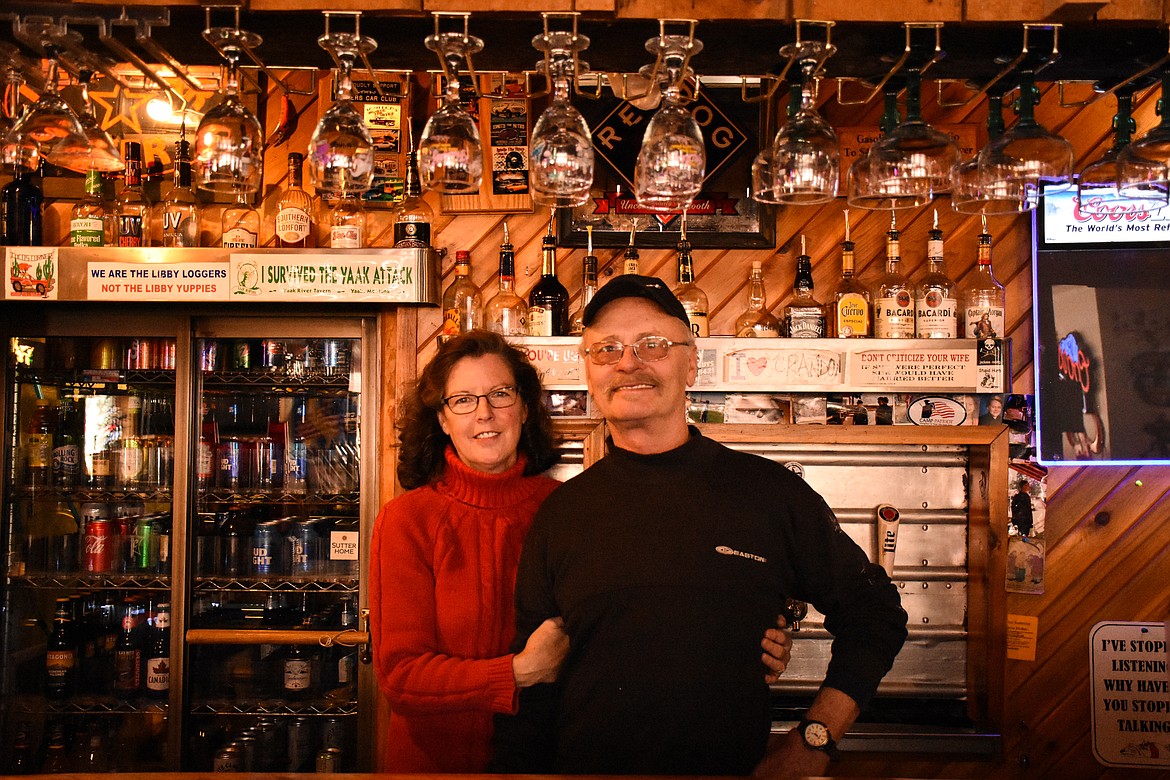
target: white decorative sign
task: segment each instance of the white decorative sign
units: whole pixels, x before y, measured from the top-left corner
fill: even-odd
[[[87,300],[144,301],[228,301],[228,266],[221,262],[138,263],[93,261],[86,264]]]
[[[509,339],[517,346],[525,351],[529,360],[533,364],[541,378],[542,384],[546,389],[573,389],[584,387],[585,381],[584,369],[579,352],[580,338],[553,337],[545,339],[538,337],[525,337],[521,339]]]
[[[265,301],[410,302],[425,299],[420,293],[420,275],[415,261],[388,258],[376,255],[355,255],[351,257],[320,253],[233,253],[230,258],[230,297],[233,302],[254,298]]]
[[[1170,677],[1166,627],[1164,623],[1114,622],[1096,623],[1089,636],[1093,744],[1094,754],[1100,763],[1107,766],[1147,767],[1170,767]]]
[[[730,388],[748,387],[759,388],[782,388],[790,386],[820,386],[831,388],[842,384],[844,373],[844,356],[840,351],[822,348],[796,347],[789,340],[786,346],[764,346],[732,349],[724,353],[724,360],[722,382]]]
[[[880,386],[892,390],[927,387],[977,388],[979,384],[979,374],[975,349],[933,349],[927,348],[861,351],[852,355],[851,369],[847,380],[849,384],[861,386]]]

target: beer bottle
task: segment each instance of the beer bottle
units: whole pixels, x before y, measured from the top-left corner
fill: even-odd
[[[169,696],[170,682],[170,603],[160,603],[157,607],[150,639],[145,654],[145,691],[148,696],[163,700]]]
[[[54,482],[58,487],[73,488],[78,484],[80,472],[80,448],[81,432],[75,402],[70,398],[64,398],[60,405],[58,429],[52,452],[52,474]]]
[[[17,775],[33,774],[35,770],[31,731],[31,724],[27,721],[21,721],[17,728],[12,747],[5,764],[5,771],[10,774]]]
[[[141,692],[142,680],[142,646],[136,631],[135,604],[131,598],[126,598],[123,603],[121,630],[114,648],[114,695],[120,698],[133,698]]]
[[[310,698],[312,690],[312,660],[301,645],[289,645],[282,657],[281,691],[284,698],[291,701],[301,701]]]
[[[45,664],[46,671],[45,692],[47,699],[66,699],[75,692],[78,663],[77,659],[78,649],[76,633],[74,629],[73,608],[68,598],[57,598],[52,632],[48,640]]]
[[[44,774],[61,774],[69,771],[69,759],[67,751],[67,738],[64,724],[58,721],[53,721],[48,728],[48,746],[40,772]]]
[[[31,414],[25,438],[26,470],[27,487],[46,487],[50,484],[53,449],[53,435],[54,427],[53,411],[47,399],[38,399]]]

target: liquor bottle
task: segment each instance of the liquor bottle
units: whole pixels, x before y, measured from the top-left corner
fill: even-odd
[[[707,337],[709,333],[709,302],[706,293],[695,283],[693,261],[691,254],[691,245],[686,236],[686,216],[684,211],[680,237],[676,247],[678,258],[677,263],[678,285],[673,292],[686,311],[693,337]]]
[[[250,204],[242,188],[237,194],[237,199],[234,204],[224,209],[221,218],[221,247],[226,248],[255,248],[258,244],[260,224],[260,216],[258,211]]]
[[[78,674],[78,646],[70,598],[57,598],[52,630],[48,640],[45,661],[45,694],[47,698],[59,700],[68,698],[75,693]]]
[[[489,329],[507,336],[527,336],[528,305],[514,291],[515,274],[514,261],[514,248],[510,241],[507,222],[504,221],[504,237],[500,247],[499,258],[499,285],[497,294],[489,300],[485,308],[485,318]]]
[[[566,336],[569,330],[568,292],[556,275],[556,242],[553,219],[550,215],[547,232],[542,241],[542,275],[530,292],[528,316],[528,334],[532,336]]]
[[[200,246],[201,224],[200,207],[192,183],[192,172],[190,158],[190,144],[184,139],[177,141],[174,175],[174,185],[164,200],[162,206],[162,239],[164,247],[196,247]]]
[[[42,226],[44,201],[42,188],[34,181],[34,172],[18,165],[14,169],[13,179],[0,190],[0,224],[3,230],[3,244],[10,246],[43,246]]]
[[[890,229],[887,233],[886,252],[886,271],[875,286],[873,295],[874,304],[875,337],[880,338],[913,338],[915,334],[913,288],[899,270],[900,261],[899,232],[896,226],[896,216],[892,215]]]
[[[352,249],[365,247],[366,230],[366,212],[357,193],[347,192],[342,194],[330,213],[330,247]]]
[[[433,211],[423,198],[418,169],[418,151],[413,151],[409,154],[404,189],[404,198],[394,212],[393,233],[393,247],[398,248],[429,248],[433,242],[432,227],[434,216]]]
[[[481,293],[470,277],[470,253],[466,250],[458,250],[456,254],[455,271],[455,278],[444,293],[442,301],[444,319],[440,338],[444,341],[464,332],[483,327],[484,312]]]
[[[51,470],[54,484],[64,488],[73,488],[78,484],[80,476],[80,462],[82,433],[75,402],[72,398],[66,397],[60,402],[57,430],[53,443]]]
[[[141,691],[142,681],[142,647],[136,627],[136,608],[132,599],[127,597],[123,602],[120,632],[113,651],[114,671],[114,695],[124,699],[136,697]]]
[[[148,641],[144,655],[145,672],[144,677],[146,695],[152,698],[163,699],[169,697],[170,683],[170,604],[163,602],[157,606],[151,634]]]
[[[833,312],[830,323],[833,336],[840,338],[863,338],[871,336],[871,302],[869,289],[854,276],[854,244],[850,237],[849,209],[845,209],[845,236],[842,246],[842,274],[833,295]]]
[[[955,283],[945,274],[943,233],[938,227],[938,212],[935,208],[933,226],[928,237],[928,269],[915,288],[915,329],[917,338],[958,338],[958,308],[955,293]]]
[[[811,257],[807,255],[805,237],[801,235],[801,254],[798,256],[793,288],[793,297],[784,309],[784,334],[790,338],[824,338],[827,334],[824,307],[814,298],[814,285],[811,269]]]
[[[780,321],[767,310],[766,291],[761,261],[753,261],[749,272],[748,285],[748,301],[746,310],[737,318],[734,329],[735,337],[778,337],[782,334]]]
[[[303,176],[303,154],[293,152],[288,155],[288,185],[279,202],[275,223],[276,245],[283,248],[309,248],[314,246],[314,233],[312,220],[313,206],[311,196],[302,188]]]
[[[85,186],[85,196],[72,208],[70,224],[70,247],[101,247],[111,244],[110,216],[105,207],[101,171],[92,170],[86,173]]]
[[[117,246],[122,247],[141,247],[147,245],[146,222],[150,208],[142,189],[141,175],[143,160],[142,145],[138,142],[128,140],[125,144],[125,170],[123,188],[116,198],[114,209],[117,227]]]
[[[592,239],[592,225],[586,226],[587,234],[587,255],[583,258],[582,273],[582,294],[580,306],[574,313],[570,320],[569,335],[581,335],[584,329],[583,320],[585,309],[597,291],[598,283],[598,258],[593,254]]]
[[[624,252],[623,259],[623,274],[638,274],[640,257],[639,252],[635,245],[635,239],[636,223],[632,222],[631,226],[629,243]]]
[[[281,665],[281,695],[286,699],[292,701],[302,701],[312,696],[312,660],[301,645],[288,645],[284,654],[279,654]]]
[[[24,439],[26,470],[26,485],[31,488],[45,487],[50,486],[55,424],[54,412],[47,399],[37,399],[29,419],[28,427]]]
[[[991,236],[987,230],[986,215],[982,216],[982,232],[978,235],[977,266],[969,280],[962,288],[960,295],[960,303],[964,328],[964,335],[968,338],[1003,338],[1005,334],[1005,291],[992,272],[991,249]]]

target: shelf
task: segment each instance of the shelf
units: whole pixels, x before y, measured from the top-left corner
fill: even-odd
[[[15,709],[21,713],[38,714],[64,715],[141,714],[154,713],[165,715],[168,710],[168,703],[164,700],[150,700],[140,697],[132,699],[118,699],[111,696],[77,696],[70,699],[60,701],[44,699],[43,697],[22,697],[16,702]]]
[[[113,503],[130,500],[140,501],[144,503],[171,503],[173,499],[171,488],[121,489],[94,489],[94,490],[55,486],[32,488],[24,486],[15,486],[11,492],[13,500],[42,500],[65,501],[71,499],[78,502]]]
[[[339,493],[290,493],[279,491],[269,491],[257,488],[237,491],[214,489],[202,490],[199,495],[200,504],[219,503],[275,503],[298,504],[340,504],[358,506],[360,502],[360,491],[350,491]]]
[[[337,575],[331,579],[328,575],[305,575],[300,577],[296,576],[286,576],[267,578],[253,577],[241,578],[196,576],[195,581],[195,591],[231,591],[238,592],[257,591],[261,592],[280,591],[355,592],[359,590],[359,578],[355,575]]]
[[[169,590],[171,586],[171,575],[147,574],[49,573],[33,573],[10,577],[10,583],[36,588],[81,589],[126,589]]]
[[[354,716],[358,714],[358,705],[354,701],[335,703],[319,700],[304,702],[289,702],[279,699],[269,699],[234,701],[215,699],[213,700],[193,701],[190,710],[190,715],[265,715],[310,716]]]

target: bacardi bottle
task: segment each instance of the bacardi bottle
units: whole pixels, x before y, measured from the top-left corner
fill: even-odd
[[[964,325],[964,335],[968,338],[1003,338],[1005,333],[1005,291],[992,272],[991,249],[991,236],[987,230],[986,216],[982,217],[982,231],[978,237],[977,265],[968,282],[964,285],[960,294],[960,302]]]
[[[676,245],[678,258],[678,285],[674,291],[675,295],[682,304],[687,314],[693,337],[707,337],[709,333],[709,301],[707,295],[695,282],[693,260],[691,254],[691,245],[686,236],[686,217],[684,212],[680,239]]]
[[[735,327],[735,335],[739,337],[780,337],[780,321],[767,310],[766,291],[761,262],[753,260],[748,281],[748,302],[746,310],[738,317]]]
[[[593,254],[592,239],[592,226],[587,226],[587,253],[583,260],[582,271],[582,294],[580,307],[574,313],[570,321],[570,335],[582,335],[584,327],[583,323],[584,311],[598,289],[598,258]]]
[[[568,335],[569,329],[568,292],[556,275],[556,241],[553,218],[550,216],[547,233],[542,240],[542,275],[530,292],[528,316],[528,334],[534,336],[561,336]]]
[[[915,287],[915,328],[917,338],[958,338],[957,305],[954,282],[946,275],[943,252],[943,233],[938,227],[938,213],[936,208],[934,212],[934,223],[928,238],[928,270]]]
[[[499,258],[499,286],[497,294],[488,302],[485,312],[488,327],[492,330],[507,336],[523,336],[528,334],[527,326],[528,306],[514,291],[515,276],[514,255],[514,248],[510,241],[507,223],[504,222],[504,237],[500,247]]]
[[[886,252],[886,270],[874,289],[874,308],[875,334],[877,338],[913,338],[915,334],[914,313],[914,294],[913,289],[906,277],[900,273],[900,234],[896,226],[896,217],[892,215],[890,229],[887,233]]]
[[[845,209],[845,236],[841,250],[842,274],[833,295],[833,311],[830,319],[831,335],[840,338],[866,338],[872,335],[871,300],[869,289],[855,277],[855,246],[850,237],[849,209]]]
[[[445,340],[473,329],[483,327],[484,312],[480,290],[470,277],[470,252],[459,249],[456,253],[455,278],[444,293],[442,304],[444,316],[441,338]]]
[[[797,257],[797,265],[793,288],[793,297],[784,310],[784,332],[788,338],[822,338],[827,335],[824,309],[814,296],[814,285],[811,269],[811,257],[807,255],[805,237],[801,235],[801,255]]]
[[[288,186],[280,200],[275,222],[276,246],[287,248],[309,248],[314,246],[314,233],[312,219],[313,208],[311,196],[303,189],[303,154],[293,152],[288,155]]]

